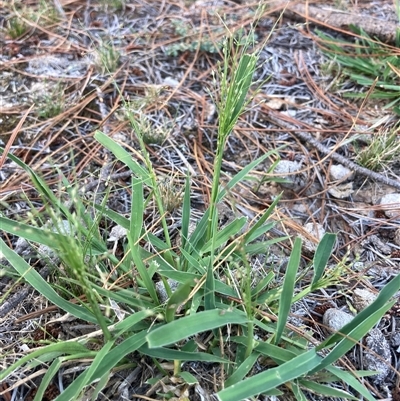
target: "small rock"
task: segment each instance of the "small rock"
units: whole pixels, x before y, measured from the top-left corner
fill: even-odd
[[[309,239],[302,235],[300,235],[303,241],[303,248],[307,251],[311,253],[313,253],[317,250],[318,243],[321,240],[325,233],[325,231],[322,225],[318,223],[311,223],[313,222],[305,224],[304,229],[306,231],[311,235],[309,236],[316,238],[317,242],[315,242]]]
[[[327,310],[324,314],[323,319],[323,323],[324,325],[329,327],[332,331],[338,331],[348,323],[354,318],[354,316],[341,310],[334,308],[332,308]]]
[[[338,199],[342,199],[348,197],[354,192],[353,187],[353,182],[343,184],[334,186],[329,188],[328,191],[329,194]]]
[[[400,246],[400,228],[399,228],[397,229],[396,229],[393,242],[398,246]]]
[[[398,193],[391,193],[383,196],[380,201],[379,204],[385,208],[383,208],[385,215],[389,218],[393,218],[400,217],[400,194]]]
[[[396,348],[397,346],[396,352],[399,353],[400,353],[400,332],[395,332],[391,335],[391,339],[390,337],[392,347]]]
[[[362,247],[374,246],[372,247],[377,250],[381,253],[385,255],[390,255],[392,251],[391,247],[382,241],[377,235],[373,234],[371,235],[361,242]]]
[[[127,229],[119,225],[117,225],[112,228],[108,238],[107,241],[110,242],[114,242],[126,237],[127,235]]]
[[[365,343],[366,347],[364,348],[363,355],[363,360],[364,364],[363,368],[367,370],[373,370],[380,372],[373,377],[375,382],[380,383],[386,378],[390,371],[392,359],[391,357],[390,346],[380,329],[372,329],[369,334],[366,338]]]
[[[166,77],[164,80],[163,84],[169,86],[174,87],[174,88],[179,86],[180,82],[175,79],[171,77]]]
[[[301,187],[301,178],[298,174],[294,174],[301,169],[301,163],[295,161],[285,160],[280,160],[274,170],[274,174],[280,174],[282,178],[288,181],[284,183],[280,183],[281,186],[288,189],[293,189],[300,185]]]
[[[158,294],[160,302],[162,303],[166,302],[169,298],[169,297],[165,288],[163,281],[158,281],[155,285],[157,294]],[[168,284],[170,287],[172,292],[176,290],[179,284],[178,282],[172,279],[167,279]]]
[[[355,289],[353,293],[352,299],[353,301],[354,306],[356,309],[358,313],[367,307],[375,301],[377,297],[376,294],[375,294],[368,290],[364,289]]]
[[[332,165],[330,168],[330,171],[329,171],[331,179],[337,181],[342,181],[351,179],[354,175],[354,172],[349,169],[346,167],[340,164],[336,165]]]

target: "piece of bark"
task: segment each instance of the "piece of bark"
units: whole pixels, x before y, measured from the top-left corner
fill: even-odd
[[[326,5],[324,6],[311,6],[306,4],[302,4],[294,2],[287,2],[278,0],[271,3],[270,4],[274,11],[280,13],[284,10],[284,15],[292,19],[310,22],[317,25],[321,25],[332,29],[339,30],[345,33],[349,31],[349,26],[354,25],[364,30],[372,38],[376,37],[383,42],[388,43],[394,43],[398,26],[393,22],[369,16],[338,10]]]

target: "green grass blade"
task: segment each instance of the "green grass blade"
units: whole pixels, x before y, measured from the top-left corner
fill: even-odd
[[[105,367],[107,367],[106,366],[105,362],[104,364],[105,358],[110,351],[114,345],[114,341],[110,341],[106,343],[105,343],[100,351],[99,351],[87,370],[87,378],[89,378],[93,376],[95,372],[100,366]],[[110,365],[107,366],[109,366],[109,370],[101,375],[102,376],[103,376],[109,372],[114,366]],[[87,382],[84,382],[82,388],[90,383],[89,379]]]
[[[356,327],[347,334],[347,337],[343,338],[322,361],[315,371],[310,372],[313,373],[331,365],[340,358],[347,352],[364,336],[368,333],[371,329],[381,318],[394,304],[397,301],[392,301],[378,309]],[[351,325],[351,322],[343,328],[340,332],[348,331],[347,326]],[[333,335],[336,336],[337,334]]]
[[[190,373],[186,371],[179,373],[179,377],[181,377],[184,381],[186,383],[192,386],[198,383],[198,379],[193,375]]]
[[[94,323],[98,323],[96,317],[86,309],[67,301],[58,295],[50,285],[41,277],[39,273],[26,263],[24,259],[22,258],[12,250],[0,239],[0,245],[1,253],[11,265],[18,273],[27,282],[37,291],[43,295],[46,299],[66,312],[67,312],[80,319]]]
[[[40,386],[37,390],[36,394],[33,401],[41,401],[44,399],[44,395],[47,388],[50,383],[59,370],[62,362],[60,357],[53,360],[46,373],[41,380]]]
[[[96,140],[106,148],[112,152],[117,159],[123,163],[140,179],[147,184],[151,184],[151,180],[148,171],[133,159],[131,154],[124,149],[111,138],[97,130],[94,136]]]
[[[131,206],[130,221],[129,230],[131,237],[131,239],[135,244],[139,242],[141,236],[143,224],[144,206],[143,184],[139,179],[132,177],[132,197]]]
[[[54,401],[68,401],[75,400],[79,394],[79,388],[82,388],[83,383],[91,383],[103,377],[112,369],[127,355],[135,351],[145,343],[145,337],[147,333],[147,329],[141,332],[133,335],[114,348],[107,354],[103,358],[102,362],[93,373],[91,377],[88,374],[87,370],[74,380],[72,384],[65,389],[63,393],[58,396]]]
[[[289,361],[278,367],[270,369],[246,379],[223,390],[216,394],[220,401],[241,401],[249,397],[255,396],[255,395],[267,392],[276,388],[280,385],[305,375],[319,364],[321,360],[314,349],[313,349]]]
[[[298,385],[296,380],[291,383],[291,388],[296,400],[297,401],[308,401],[306,397]]]
[[[370,401],[377,401],[371,394],[369,390],[363,385],[357,379],[351,372],[348,372],[333,366],[327,366],[326,369],[334,375],[353,388],[367,400]],[[355,375],[358,372],[354,372]]]
[[[191,189],[189,172],[186,177],[185,185],[185,189],[183,202],[182,209],[182,214],[181,243],[181,247],[186,250],[186,243],[188,239],[189,233],[190,216],[191,210],[191,204],[190,193]],[[184,270],[188,269],[187,268],[187,262],[184,266]]]
[[[54,249],[60,249],[57,245],[66,240],[66,236],[60,233],[54,232],[22,223],[11,220],[5,217],[0,217],[0,224],[1,230],[6,232],[23,238],[27,240],[45,245]]]
[[[241,381],[248,373],[252,368],[257,361],[260,354],[256,352],[253,352],[250,356],[245,359],[235,370],[233,374],[226,380],[224,384],[225,388],[229,387]]]
[[[110,330],[114,331],[116,333],[114,337],[119,337],[130,329],[135,325],[140,322],[143,321],[149,317],[154,315],[155,313],[154,311],[147,309],[134,313],[123,320],[115,324],[113,328],[110,327]]]
[[[261,156],[246,166],[229,181],[225,188],[220,191],[217,198],[217,203],[221,201],[225,196],[232,188],[246,177],[255,167],[261,163],[266,159],[272,155],[280,156],[278,152],[284,147],[280,147],[270,151]]]
[[[150,348],[155,348],[177,343],[181,340],[186,339],[196,334],[230,324],[246,324],[248,321],[246,314],[236,309],[227,309],[225,310],[211,310],[197,313],[193,315],[187,316],[162,326],[149,333],[146,338]]]
[[[173,292],[167,303],[165,314],[166,322],[172,322],[175,318],[175,313],[178,308],[187,300],[192,289],[195,285],[195,280],[189,280],[184,283],[179,285],[177,289]]]
[[[100,378],[110,370],[117,366],[118,362],[122,360],[125,356],[136,351],[138,349],[146,342],[147,329],[140,332],[129,337],[121,343],[114,347],[104,358],[102,363],[101,363],[93,374],[91,379],[92,381]]]
[[[338,389],[322,384],[313,381],[305,380],[299,380],[299,383],[307,389],[311,391],[320,396],[335,397],[342,399],[358,400],[358,398],[354,396],[343,390]]]
[[[44,347],[32,352],[25,356],[19,359],[13,364],[6,369],[0,372],[0,380],[4,380],[8,375],[14,371],[19,367],[42,356],[52,354],[52,360],[60,355],[70,354],[68,355],[79,354],[85,353],[88,357],[95,355],[95,352],[89,350],[81,344],[77,342],[59,342],[61,343],[52,344],[48,346]]]
[[[247,244],[259,238],[260,236],[269,231],[278,223],[274,221],[267,223],[269,224],[262,225],[258,225],[259,221],[257,221],[257,223],[249,230],[247,232],[244,238],[245,242],[245,244]],[[268,218],[269,214],[266,212],[260,219]]]
[[[139,243],[142,231],[144,210],[143,184],[139,179],[132,177],[132,198],[129,230],[127,234],[132,258],[139,273],[140,277],[143,281],[146,288],[150,296],[157,305],[159,303],[154,284],[142,259],[141,250]]]
[[[277,325],[277,329],[274,342],[278,344],[280,340],[284,330],[291,307],[294,289],[296,278],[297,271],[300,263],[301,251],[301,238],[296,238],[287,267],[284,281],[281,295],[279,305],[278,320]]]
[[[242,217],[236,219],[230,223],[220,231],[214,235],[213,239],[207,242],[201,250],[202,253],[207,253],[211,251],[212,247],[215,249],[226,243],[230,239],[239,233],[246,223],[248,218]]]
[[[275,275],[273,271],[270,271],[262,280],[258,282],[256,286],[252,289],[251,293],[253,298],[257,297],[259,293],[263,291],[269,284],[273,279],[274,279]]]
[[[330,337],[318,346],[318,350],[332,345],[343,339],[343,334],[348,335],[357,327],[365,321],[374,313],[379,309],[387,306],[386,303],[399,291],[400,287],[400,273],[382,289],[379,294],[377,298],[373,303],[356,315],[354,319],[340,330],[340,333],[335,334]]]
[[[159,348],[149,348],[147,344],[146,344],[139,348],[139,352],[154,358],[169,360],[190,361],[198,361],[214,363],[226,363],[229,362],[225,359],[211,354],[200,352],[191,352],[183,351],[161,347]]]
[[[313,259],[314,271],[314,275],[313,280],[311,286],[312,291],[315,285],[319,281],[323,274],[324,270],[331,255],[336,239],[336,234],[326,233],[321,240],[318,246]]]

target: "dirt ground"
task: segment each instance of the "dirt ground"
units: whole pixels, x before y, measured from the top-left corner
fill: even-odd
[[[23,160],[57,190],[60,186],[60,172],[84,189],[87,196],[94,199],[105,178],[111,176],[113,187],[108,206],[121,213],[129,213],[129,174],[93,138],[94,131],[100,130],[125,146],[138,161],[142,161],[135,135],[126,118],[127,107],[142,117],[147,134],[148,149],[162,185],[180,191],[188,170],[192,178],[194,218],[208,205],[216,141],[218,114],[210,93],[214,93],[213,72],[221,58],[220,44],[228,28],[233,31],[241,27],[247,32],[257,5],[249,2],[207,1],[127,1],[120,5],[78,0],[65,0],[41,3],[33,1],[0,2],[0,145]],[[293,312],[322,321],[322,313],[331,306],[347,310],[356,289],[375,293],[400,272],[400,229],[398,208],[388,209],[380,204],[383,195],[400,193],[400,158],[388,161],[378,177],[352,168],[358,154],[368,143],[367,138],[392,129],[398,122],[398,116],[382,102],[349,99],[344,96],[349,91],[368,91],[347,79],[337,65],[322,52],[316,29],[346,39],[346,18],[376,19],[383,25],[397,24],[393,2],[340,1],[309,4],[324,11],[334,9],[343,14],[344,25],[333,29],[328,19],[318,21],[318,12],[307,21],[299,11],[290,11],[278,20],[282,7],[278,2],[267,7],[256,29],[256,44],[261,50],[256,78],[261,84],[248,110],[242,117],[228,140],[223,165],[223,182],[263,153],[277,149],[277,153],[257,168],[258,182],[246,181],[230,195],[226,208],[227,220],[232,211],[253,218],[268,207],[279,193],[284,192],[274,219],[282,220],[273,233],[277,236],[300,236],[311,241],[304,251],[303,266],[307,265],[319,236],[317,229],[338,234],[333,260],[344,261],[349,270],[341,287],[330,288],[317,299],[313,298]],[[26,287],[14,286],[11,278],[0,278],[0,344],[4,351],[11,344],[18,348],[28,338],[34,337],[37,324],[43,325],[59,312],[41,314],[36,312],[51,306]],[[26,175],[10,159],[0,160],[0,213],[8,218],[20,219],[44,207]],[[391,365],[384,377],[369,384],[382,399],[399,399],[399,335],[400,313],[398,306],[379,323],[378,328],[390,345]],[[150,400],[153,395],[144,383],[154,369],[143,359],[131,382],[139,383],[132,392]],[[271,254],[277,269],[284,269],[291,248],[288,242],[285,249],[272,249]],[[27,28],[17,39],[9,35],[10,19],[19,17]],[[72,338],[83,330],[76,323],[55,328],[66,338]],[[359,346],[348,358],[348,364],[362,369],[363,350]],[[116,378],[102,399],[123,400],[116,389],[122,384]],[[205,366],[197,366],[197,371],[212,393],[214,379]],[[179,226],[180,210],[171,211],[171,226]],[[17,239],[3,232],[1,237],[15,249]],[[196,391],[190,399],[210,399]],[[278,155],[281,161],[272,173],[271,168]],[[0,400],[10,400],[10,393],[4,392]],[[8,389],[10,384],[3,383],[0,392]],[[56,395],[48,394],[46,400],[52,400]],[[310,399],[322,399],[310,394]]]

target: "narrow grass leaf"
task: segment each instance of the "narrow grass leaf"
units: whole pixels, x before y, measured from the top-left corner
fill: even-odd
[[[129,230],[127,234],[132,258],[139,273],[140,277],[143,281],[147,291],[152,299],[158,304],[158,298],[153,281],[143,261],[139,244],[139,242],[142,230],[144,209],[143,184],[139,179],[132,177],[132,198]]]
[[[255,375],[229,387],[217,393],[217,396],[220,401],[241,401],[247,398],[275,389],[282,384],[305,375],[319,364],[321,360],[314,349],[313,349],[279,366]]]
[[[134,313],[127,317],[123,320],[114,325],[113,330],[116,334],[115,337],[119,337],[124,333],[126,332],[135,325],[151,316],[154,316],[155,312],[153,310],[145,309],[144,310]]]
[[[179,285],[177,289],[173,292],[167,303],[165,312],[165,316],[166,322],[172,322],[175,318],[175,314],[177,309],[182,306],[183,303],[188,300],[189,295],[192,289],[195,285],[195,280],[188,280],[184,283]]]
[[[148,331],[147,329],[132,335],[125,340],[121,343],[116,346],[105,355],[101,364],[97,368],[90,379],[91,382],[100,378],[110,370],[112,369],[127,355],[134,352],[143,345],[146,341],[146,336]]]
[[[326,385],[311,381],[307,380],[299,380],[299,383],[307,389],[320,396],[332,397],[348,399],[353,400],[358,400],[358,398],[343,390],[337,389]]]
[[[337,377],[357,391],[361,395],[368,401],[377,401],[371,394],[369,390],[363,385],[360,382],[354,375],[359,375],[359,372],[354,372],[354,374],[351,372],[345,371],[334,366],[327,366],[325,369]]]
[[[186,250],[186,243],[188,239],[189,235],[190,216],[191,210],[191,204],[190,193],[191,189],[190,182],[190,176],[188,172],[187,174],[185,184],[185,189],[183,202],[182,209],[182,216],[181,243],[181,247]],[[187,268],[187,263],[183,266],[185,271]]]
[[[245,324],[248,322],[247,315],[243,312],[236,309],[227,309],[223,310],[211,310],[197,313],[193,315],[187,316],[162,326],[149,333],[146,338],[150,348],[155,348],[177,343],[179,341],[202,332],[214,329],[229,324]]]
[[[228,191],[230,191],[233,187],[244,179],[255,167],[261,163],[266,159],[272,155],[280,156],[278,152],[284,147],[280,147],[270,151],[261,156],[249,164],[245,167],[230,180],[226,186],[226,188],[222,189],[219,193],[216,201],[219,202],[224,198]]]
[[[200,274],[205,274],[206,270],[203,265],[199,262],[199,257],[197,258],[195,257],[184,249],[181,249],[181,260],[184,260],[188,265],[188,270],[193,271],[193,269],[197,270]]]
[[[197,224],[195,229],[190,236],[190,240],[186,244],[186,251],[190,254],[196,253],[200,253],[200,250],[203,246],[206,240],[206,236],[205,234],[207,230],[210,208],[208,208],[204,213],[200,220]]]
[[[318,246],[313,259],[314,271],[314,275],[313,280],[311,286],[312,291],[315,285],[319,281],[323,274],[324,270],[331,255],[336,239],[336,234],[326,233],[321,240]]]
[[[85,354],[89,357],[93,356],[95,353],[89,350],[81,344],[77,342],[61,342],[44,347],[32,352],[25,356],[19,359],[14,363],[4,370],[0,372],[0,380],[4,380],[7,376],[21,366],[44,355],[51,354],[53,359],[60,355],[70,354],[69,355],[86,353]]]
[[[253,352],[250,356],[245,359],[235,370],[233,374],[225,381],[224,386],[226,388],[239,382],[244,378],[253,367],[254,365],[257,361],[260,354],[256,352]]]
[[[139,352],[154,358],[169,360],[190,361],[198,361],[214,363],[227,363],[229,360],[211,354],[199,352],[189,352],[183,351],[167,348],[162,347],[158,348],[149,348],[147,344],[145,344],[139,348]]]
[[[131,205],[130,222],[129,229],[132,241],[136,244],[139,240],[141,236],[143,224],[144,206],[143,184],[139,179],[132,177],[132,198]]]
[[[295,396],[296,401],[308,401],[308,400],[302,391],[297,383],[298,381],[296,380],[291,382],[291,387],[292,391]]]
[[[104,366],[104,360],[106,356],[112,348],[114,345],[114,341],[107,341],[109,342],[105,343],[92,362],[87,370],[87,378],[88,378],[92,377],[94,373],[101,365]],[[109,370],[102,375],[103,376],[109,373],[109,371],[115,366],[109,366]],[[84,382],[82,388],[90,383],[89,379],[87,382]]]
[[[333,364],[337,360],[340,358],[347,352],[364,336],[368,333],[371,329],[390,308],[394,305],[395,301],[392,301],[378,309],[356,327],[347,334],[345,338],[341,337],[342,339],[322,361],[315,371],[310,372],[313,373]],[[343,328],[340,333],[345,331],[348,332],[347,328],[351,323],[351,322]],[[320,346],[316,347],[320,349]],[[338,334],[333,335],[337,336]]]
[[[160,270],[159,273],[162,276],[173,279],[181,283],[185,282],[189,279],[193,280],[194,282],[201,279],[201,276],[198,274],[187,272],[169,271]],[[219,280],[215,280],[215,289],[216,293],[218,293],[233,297],[238,297],[238,294],[235,289],[223,282]]]
[[[280,298],[279,307],[277,327],[275,338],[275,344],[278,344],[280,340],[286,325],[287,319],[290,311],[296,278],[297,273],[300,261],[301,253],[301,239],[296,237],[286,271],[284,281]]]
[[[244,249],[246,254],[253,255],[259,254],[262,253],[266,254],[268,252],[268,248],[272,245],[283,241],[288,239],[290,237],[278,237],[267,241],[259,242],[252,244],[245,245]]]
[[[186,383],[190,385],[194,385],[198,383],[198,379],[190,373],[186,371],[182,372],[180,372],[179,377],[181,377],[184,381]]]
[[[98,398],[99,394],[104,388],[107,384],[109,380],[110,376],[110,372],[108,372],[101,377],[97,383],[93,392],[91,395],[91,401],[96,401],[100,398]]]
[[[246,223],[248,218],[242,217],[237,219],[236,219],[230,223],[225,227],[217,233],[214,234],[213,239],[207,242],[201,250],[202,253],[207,253],[211,251],[212,247],[214,247],[214,249],[218,248],[224,244],[230,239],[239,233]]]
[[[53,249],[59,249],[58,245],[63,241],[65,241],[67,237],[62,234],[41,228],[34,227],[23,223],[14,221],[5,217],[0,216],[0,226],[2,230],[6,232],[36,243],[39,243],[47,246]]]
[[[0,238],[0,254],[2,254],[23,279],[27,282],[37,291],[41,294],[49,301],[63,310],[80,319],[94,323],[98,323],[96,317],[90,312],[87,309],[67,301],[58,295],[50,285],[42,278],[38,272],[25,262],[25,260],[12,250]]]
[[[400,290],[400,273],[386,285],[383,288],[380,292],[376,300],[370,305],[355,316],[355,318],[340,330],[340,333],[335,334],[330,337],[318,346],[318,349],[322,349],[330,346],[334,344],[343,339],[343,334],[347,335],[354,329],[361,324],[366,320],[375,312],[385,306],[388,301]]]
[[[150,184],[151,180],[148,171],[133,159],[131,154],[124,149],[111,138],[97,130],[94,136],[96,140],[106,148],[112,152],[117,159],[123,163],[140,179],[145,183]]]
[[[245,243],[247,244],[252,241],[258,238],[263,232],[260,234],[259,230],[265,227],[271,230],[275,226],[276,222],[269,223],[264,226],[263,225],[268,218],[270,217],[276,206],[279,202],[282,196],[282,193],[280,193],[271,204],[268,208],[251,228],[249,229],[245,235]],[[265,232],[269,230],[263,231]]]
[[[58,372],[60,368],[62,363],[61,358],[55,358],[47,370],[46,374],[45,374],[41,380],[39,388],[38,388],[35,396],[33,401],[41,401],[45,399],[44,395],[47,388],[53,379],[54,377]]]
[[[260,280],[251,292],[252,296],[253,299],[259,295],[269,284],[273,279],[274,279],[275,275],[273,271],[271,271],[261,280]]]
[[[257,239],[267,232],[271,230],[277,223],[278,222],[273,221],[263,225],[261,225],[256,228],[252,227],[251,230],[251,234],[249,229],[244,237],[245,244],[247,244]],[[265,214],[261,217],[265,217],[266,212]]]

